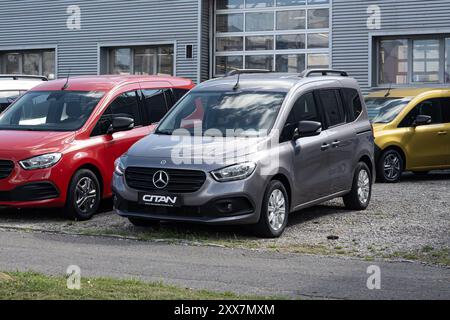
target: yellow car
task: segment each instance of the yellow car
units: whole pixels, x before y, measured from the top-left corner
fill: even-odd
[[[374,128],[377,168],[377,179],[382,182],[398,182],[403,171],[411,171],[417,174],[425,174],[431,170],[450,168],[450,89],[442,88],[421,88],[419,89],[397,89],[378,91],[367,96],[366,101],[370,118]]]

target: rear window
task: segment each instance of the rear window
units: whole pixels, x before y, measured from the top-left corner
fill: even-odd
[[[441,99],[442,108],[444,121],[446,123],[450,123],[450,97],[446,97]]]
[[[346,121],[346,115],[342,105],[341,100],[339,96],[339,92],[336,90],[319,90],[318,93],[320,99],[327,119],[328,124],[330,127],[345,123]]]
[[[186,89],[182,89],[177,88],[173,89],[174,99],[175,97],[175,102],[176,102],[182,98],[187,92],[189,92],[190,91]]]
[[[344,96],[344,100],[346,104],[351,120],[354,120],[358,118],[362,112],[363,108],[362,102],[358,91],[354,89],[348,88],[344,88],[342,91]]]

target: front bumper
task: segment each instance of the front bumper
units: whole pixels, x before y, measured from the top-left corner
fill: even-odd
[[[0,180],[0,207],[25,208],[34,208],[61,207],[65,205],[65,199],[66,195],[65,190],[70,176],[64,175],[63,171],[56,167],[47,169],[26,171],[22,169],[16,162],[11,173],[6,177]]]
[[[181,207],[166,207],[150,206],[138,203],[138,198],[141,191],[130,188],[127,184],[124,177],[114,174],[113,181],[114,207],[117,214],[124,217],[131,217],[155,220],[190,222],[217,225],[223,225],[254,224],[259,221],[262,199],[265,188],[265,181],[256,174],[244,180],[228,182],[217,182],[208,174],[205,182],[201,188],[197,191],[192,193],[178,193],[183,199],[183,203]]]

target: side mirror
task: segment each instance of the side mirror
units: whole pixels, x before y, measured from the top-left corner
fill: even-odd
[[[126,117],[115,117],[112,119],[112,123],[110,126],[108,130],[108,134],[112,134],[116,132],[127,131],[132,130],[134,127],[134,119]]]
[[[427,125],[432,123],[432,117],[427,115],[417,115],[413,123],[413,126],[418,126]]]
[[[293,139],[294,140],[298,140],[299,138],[316,136],[321,134],[322,129],[322,125],[320,122],[312,121],[300,121],[297,127],[294,132]]]

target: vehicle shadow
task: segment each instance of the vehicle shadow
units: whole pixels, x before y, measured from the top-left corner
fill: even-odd
[[[344,212],[349,212],[343,205],[339,205],[335,202],[329,203],[318,205],[308,208],[296,211],[290,214],[289,219],[288,227],[294,226],[300,224],[306,223],[306,222],[318,220],[323,217],[335,214],[340,214]]]
[[[444,170],[440,171],[432,171],[427,174],[415,174],[411,172],[404,173],[401,180],[400,179],[400,183],[404,182],[414,182],[433,181],[450,180],[450,170]]]
[[[204,241],[202,240],[227,241],[257,240],[261,239],[253,234],[252,226],[241,225],[229,226],[214,226],[177,222],[162,222],[160,226],[152,230],[139,227],[133,227],[137,230],[152,232],[162,236],[164,238],[173,238],[195,240]],[[316,220],[318,221],[322,217],[341,213],[347,209],[335,203],[327,203],[291,213],[289,218],[288,229],[297,225]]]
[[[53,222],[58,223],[66,223],[70,220],[64,216],[64,209],[46,209],[40,208],[24,209],[4,208],[0,208],[0,222],[31,223],[49,223]],[[112,211],[112,200],[103,200],[100,206],[99,210],[97,214],[102,214],[107,213]]]

